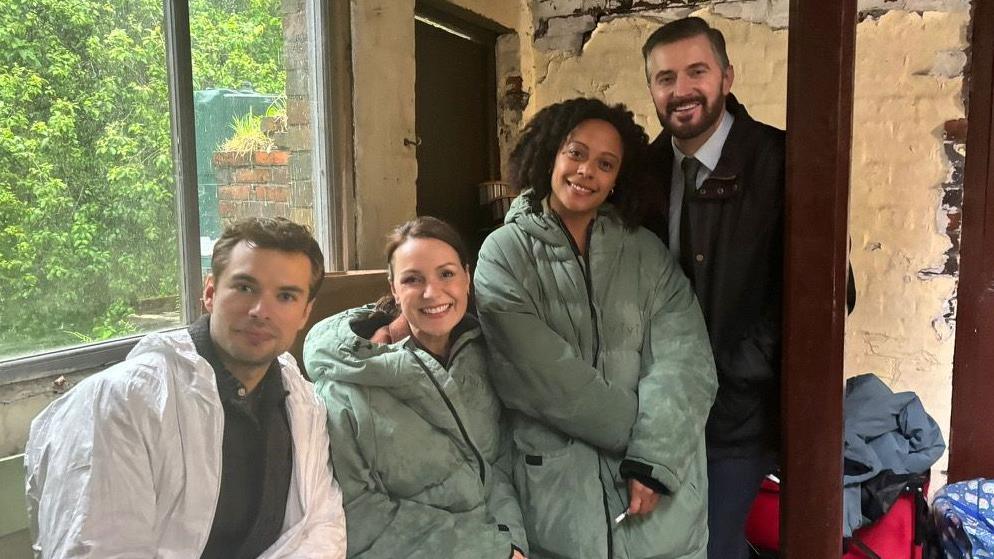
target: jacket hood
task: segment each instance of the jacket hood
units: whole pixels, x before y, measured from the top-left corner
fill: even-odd
[[[568,246],[570,244],[564,228],[560,223],[558,217],[549,206],[547,199],[542,201],[542,212],[535,212],[525,195],[531,192],[531,189],[526,189],[512,201],[511,207],[505,217],[504,224],[514,223],[529,235],[547,244]],[[610,203],[605,202],[598,209],[597,214],[598,218],[606,218],[616,220],[620,223],[620,218]],[[599,226],[596,220],[595,227]]]
[[[370,304],[337,314],[317,324],[307,335],[304,348],[304,357],[308,372],[315,382],[320,378],[353,384],[375,387],[395,387],[422,381],[422,377],[410,374],[409,360],[413,359],[412,350],[419,351],[410,336],[394,343],[384,344],[372,342],[370,338],[377,329],[388,324],[391,318],[374,310],[374,305]],[[481,331],[473,317],[468,314],[456,328],[463,331],[452,344],[453,349],[459,344],[479,336]]]
[[[144,355],[156,353],[166,353],[175,354],[192,365],[202,359],[197,352],[186,328],[182,328],[175,331],[150,333],[142,337],[129,353],[127,359],[134,359]]]

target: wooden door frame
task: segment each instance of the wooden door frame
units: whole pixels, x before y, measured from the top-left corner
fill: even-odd
[[[472,41],[488,47],[485,74],[487,78],[486,89],[488,107],[487,124],[489,180],[496,180],[500,179],[500,158],[497,122],[498,122],[497,73],[496,51],[498,37],[512,31],[467,10],[443,0],[417,0],[415,6],[415,16],[423,16],[446,25],[464,34]]]
[[[994,2],[974,0],[970,46],[971,60],[968,72],[968,111],[967,152],[964,173],[960,268],[957,298],[957,320],[953,372],[949,472],[949,482],[979,477],[994,477],[994,443],[988,415],[994,396],[994,331],[994,155],[994,38]]]
[[[847,268],[848,225],[856,17],[856,0],[791,0],[788,45],[786,208],[784,319],[784,355],[781,398],[783,436],[781,514],[781,552],[788,559],[837,559],[842,554],[843,374]]]

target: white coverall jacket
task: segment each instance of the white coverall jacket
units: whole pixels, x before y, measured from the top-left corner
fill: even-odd
[[[220,485],[224,415],[212,367],[198,353],[186,329],[163,334],[150,334],[140,341],[125,361],[87,379],[54,402],[33,420],[25,454],[27,500],[36,557],[61,559],[74,557],[194,559],[201,555],[211,531]],[[330,471],[325,408],[288,353],[279,356],[292,438],[293,466],[281,536],[260,558],[345,558],[346,536],[341,492]]]

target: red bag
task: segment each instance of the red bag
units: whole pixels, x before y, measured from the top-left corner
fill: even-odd
[[[779,499],[780,487],[779,483],[768,478],[764,478],[758,494],[751,507],[746,524],[746,537],[750,544],[760,550],[771,551],[778,551],[780,547]]]
[[[886,514],[875,522],[856,531],[850,542],[848,551],[843,554],[843,559],[921,559],[924,533],[920,533],[918,521],[922,513],[921,508],[927,488],[927,483],[922,487],[909,487],[897,500]],[[780,546],[779,519],[779,502],[780,484],[769,479],[764,479],[759,492],[752,506],[746,524],[746,538],[753,546],[762,551],[778,551]]]

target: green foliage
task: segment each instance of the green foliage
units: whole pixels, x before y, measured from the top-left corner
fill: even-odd
[[[282,21],[279,12],[280,0],[191,0],[190,16],[195,89],[222,88],[239,89],[247,82],[256,92],[279,93],[285,90],[286,76],[282,53],[283,46]]]
[[[0,123],[0,356],[113,337],[136,330],[129,318],[140,299],[178,293],[179,271],[162,0],[8,0],[0,15]],[[247,80],[260,90],[282,92],[286,81],[282,63],[282,23],[278,12],[279,0],[192,0],[190,5],[196,87],[237,87]]]
[[[270,151],[276,147],[274,141],[261,130],[262,117],[254,115],[250,108],[250,112],[240,117],[235,117],[231,126],[233,130],[233,135],[221,145],[220,150],[244,154],[256,151]]]

